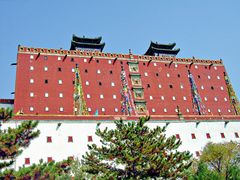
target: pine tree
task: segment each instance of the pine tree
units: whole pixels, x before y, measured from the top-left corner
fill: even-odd
[[[33,122],[34,121],[24,121],[16,128],[10,128],[3,130],[0,129],[0,170],[13,164],[13,163],[17,156],[21,154],[23,150],[23,148],[25,148],[29,146],[31,140],[39,136],[40,132],[39,130],[33,130],[37,127],[38,123],[37,121]]]
[[[141,117],[138,122],[131,122],[125,123],[121,120],[115,121],[116,129],[107,130],[108,128],[101,130],[97,125],[96,135],[100,137],[101,147],[98,147],[96,144],[88,145],[89,152],[86,153],[81,161],[83,174],[91,175],[91,177],[99,179],[136,179],[159,178],[159,177],[171,179],[184,176],[183,171],[191,166],[191,154],[188,152],[180,152],[176,149],[181,145],[181,141],[174,136],[167,138],[164,133],[166,130],[166,126],[162,128],[158,127],[151,129],[144,124],[151,118],[149,117]]]

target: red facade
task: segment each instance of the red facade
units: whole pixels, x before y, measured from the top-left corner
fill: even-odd
[[[17,59],[17,67],[14,108],[15,114],[20,112],[24,115],[47,115],[51,116],[60,115],[74,115],[74,86],[75,76],[74,69],[77,63],[79,68],[82,85],[82,89],[87,108],[90,115],[98,114],[99,115],[122,115],[121,108],[121,94],[122,84],[120,76],[122,65],[125,71],[129,87],[134,102],[141,101],[146,107],[146,111],[138,113],[160,116],[164,116],[182,114],[183,116],[194,115],[192,97],[189,79],[188,70],[192,73],[200,96],[205,107],[205,115],[214,115],[218,116],[227,115],[234,115],[229,99],[227,88],[224,77],[225,68],[220,60],[212,61],[208,60],[188,59],[172,57],[164,57],[128,55],[83,51],[74,51],[33,48],[19,47]],[[140,78],[141,85],[143,96],[139,98],[135,95],[133,82],[131,78],[132,74],[137,74],[136,77]],[[134,61],[138,69],[137,72],[132,72],[129,65]]]

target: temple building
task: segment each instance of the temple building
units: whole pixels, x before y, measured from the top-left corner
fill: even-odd
[[[16,80],[14,104],[14,111],[15,115],[12,120],[3,125],[14,127],[24,120],[39,120],[40,137],[34,140],[29,147],[16,159],[16,167],[37,163],[41,158],[45,161],[56,160],[61,160],[68,157],[81,157],[86,152],[88,143],[99,143],[99,139],[95,134],[96,124],[101,121],[103,127],[114,128],[114,120],[123,119],[127,121],[132,120],[137,121],[140,116],[151,115],[151,121],[147,123],[151,127],[167,125],[167,136],[174,135],[183,141],[180,150],[190,150],[195,157],[199,156],[207,142],[240,141],[240,108],[238,99],[233,89],[222,60],[214,60],[191,58],[180,58],[176,56],[181,49],[174,49],[177,43],[167,44],[162,44],[151,42],[149,47],[143,55],[135,55],[130,50],[128,54],[119,54],[102,52],[106,43],[101,43],[102,37],[92,38],[80,37],[73,35],[71,42],[70,50],[38,48],[19,46],[16,65]]]

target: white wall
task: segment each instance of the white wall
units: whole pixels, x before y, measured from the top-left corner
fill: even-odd
[[[59,161],[66,158],[70,156],[81,157],[87,150],[88,136],[93,136],[93,143],[98,143],[99,140],[95,133],[97,122],[95,121],[40,121],[38,127],[40,129],[41,133],[39,137],[32,141],[29,147],[23,151],[23,153],[17,158],[15,166],[16,168],[25,164],[25,158],[30,158],[30,164],[38,163],[40,159],[47,161],[47,157],[52,157],[54,160]],[[167,136],[179,134],[182,141],[182,144],[179,150],[188,150],[192,152],[195,157],[196,155],[196,151],[201,151],[207,142],[211,141],[213,142],[236,141],[240,142],[240,138],[236,138],[234,133],[237,132],[240,136],[240,122],[236,122],[232,121],[225,126],[223,121],[213,122],[200,122],[197,127],[195,122],[179,122],[171,122],[167,127]],[[166,123],[162,121],[151,121],[147,123],[149,127],[153,128],[157,126],[164,126]],[[11,121],[7,123],[4,123],[2,128],[12,127],[16,127],[22,121]],[[113,121],[111,122],[102,122],[101,128],[108,126],[110,128],[115,128]],[[47,136],[52,136],[52,143],[47,143]],[[73,143],[68,143],[68,136],[73,136]],[[206,139],[206,133],[210,133],[211,139]],[[191,133],[195,133],[196,139],[192,139]],[[225,138],[221,138],[220,132],[225,134]],[[61,126],[57,129],[57,123],[62,122]]]

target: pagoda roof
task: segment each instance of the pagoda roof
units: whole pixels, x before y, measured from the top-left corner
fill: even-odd
[[[101,51],[102,51],[105,45],[105,43],[98,43],[100,44],[94,43],[89,43],[77,42],[72,40],[71,43],[70,51],[71,50],[76,50],[78,48],[84,48],[93,49],[97,49]]]
[[[147,51],[146,51],[145,55],[149,55],[153,56],[157,53],[158,54],[164,54],[173,55],[177,55],[180,50],[181,49],[172,49],[175,47],[176,43],[166,44],[161,44],[155,43],[151,41],[150,45]]]
[[[75,36],[77,35],[73,34],[72,39],[73,41],[81,43],[88,43],[99,44],[101,42],[102,38],[102,37],[91,38],[87,38],[83,36],[84,37]]]

